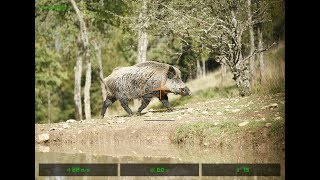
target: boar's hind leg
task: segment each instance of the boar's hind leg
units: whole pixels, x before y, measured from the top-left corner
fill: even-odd
[[[133,113],[129,107],[128,104],[128,99],[126,98],[123,98],[119,99],[119,100],[121,104],[121,105],[124,109],[129,115],[130,116],[134,115],[133,114]]]
[[[147,96],[149,95],[143,97],[141,106],[138,108],[138,113],[140,114],[142,110],[146,108],[150,102],[152,98],[152,96]]]
[[[115,102],[116,98],[113,98],[107,97],[103,104],[101,112],[102,119],[103,118],[107,109],[111,104]]]
[[[166,108],[170,111],[174,110],[173,109],[170,105],[169,103],[167,94],[162,94],[160,98],[159,96],[159,99]]]

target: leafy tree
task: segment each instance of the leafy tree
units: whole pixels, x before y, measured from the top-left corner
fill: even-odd
[[[51,104],[51,94],[59,88],[61,87],[62,81],[66,78],[66,74],[63,70],[62,66],[60,65],[59,60],[61,56],[52,48],[46,48],[51,45],[45,37],[38,34],[37,41],[35,45],[36,54],[35,59],[35,103],[36,114],[35,121],[40,122],[46,119],[50,122],[52,116],[54,121],[56,120],[52,114],[51,109],[47,107],[47,103]],[[57,103],[57,101],[53,101],[53,103]]]

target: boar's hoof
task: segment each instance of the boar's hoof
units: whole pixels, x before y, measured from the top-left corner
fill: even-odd
[[[168,113],[169,112],[171,112],[175,109],[171,107],[169,108],[167,108]]]
[[[137,112],[136,116],[137,114],[137,116],[141,116],[146,113]]]
[[[139,112],[135,112],[137,113],[134,113],[130,116],[134,116],[134,117],[143,115],[143,113]]]

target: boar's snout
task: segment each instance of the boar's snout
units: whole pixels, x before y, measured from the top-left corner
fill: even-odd
[[[191,96],[192,94],[189,88],[187,87],[183,87],[185,88],[180,88],[181,95],[184,96]]]

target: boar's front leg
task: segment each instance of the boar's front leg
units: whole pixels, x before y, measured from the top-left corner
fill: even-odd
[[[153,94],[148,94],[142,97],[142,103],[140,107],[138,109],[138,113],[141,114],[141,111],[147,107],[151,100],[153,96],[151,95]]]
[[[116,98],[112,97],[107,97],[103,104],[101,112],[102,119],[103,118],[107,109],[111,104],[115,102]]]
[[[124,109],[129,115],[130,116],[134,115],[133,114],[133,112],[131,110],[128,105],[128,99],[126,98],[122,98],[120,99],[119,100],[121,105]]]
[[[166,108],[170,111],[174,110],[173,109],[170,105],[169,103],[167,94],[163,93],[162,95],[161,93],[161,98],[159,94],[159,98],[158,96],[159,99]]]

